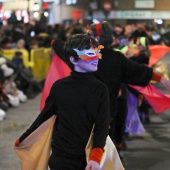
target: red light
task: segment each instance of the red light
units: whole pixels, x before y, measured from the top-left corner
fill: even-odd
[[[47,9],[49,4],[47,2],[43,4],[42,9]]]

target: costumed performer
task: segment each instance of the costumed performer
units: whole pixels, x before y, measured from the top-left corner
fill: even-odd
[[[166,89],[170,90],[170,82],[164,78],[160,75],[153,71],[153,69],[141,64],[136,63],[128,59],[120,52],[114,50],[112,46],[113,38],[113,31],[112,26],[107,22],[106,21],[99,23],[90,25],[89,29],[87,34],[99,41],[100,44],[104,46],[104,49],[101,50],[102,58],[99,62],[97,72],[94,73],[97,78],[98,78],[106,84],[109,90],[110,96],[110,111],[111,115],[110,124],[111,128],[109,130],[109,134],[114,143],[120,153],[121,149],[126,120],[126,112],[123,112],[123,116],[118,116],[117,105],[116,105],[120,87],[121,83],[142,86],[147,86],[151,80],[155,80],[163,85]]]
[[[99,58],[101,59],[100,50],[104,46],[100,46],[94,39],[87,35],[81,35],[77,34],[70,37],[65,44],[65,51],[67,60],[72,70],[71,75],[59,80],[54,83],[46,100],[45,106],[39,115],[27,131],[15,142],[15,146],[17,146],[43,123],[52,116],[56,115],[57,117],[54,125],[51,145],[52,151],[49,161],[49,166],[51,170],[91,170],[99,170],[99,166],[103,153],[103,148],[105,145],[106,137],[108,136],[109,118],[109,93],[106,85],[94,77],[91,73],[97,70]],[[92,130],[93,124],[95,124],[94,131],[94,139],[90,159],[86,164],[85,148]]]

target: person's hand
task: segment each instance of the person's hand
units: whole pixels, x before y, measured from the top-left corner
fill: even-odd
[[[20,143],[19,139],[18,138],[15,142],[14,146],[17,147],[18,147]]]
[[[140,107],[141,106],[144,99],[144,96],[141,94],[139,94],[138,99],[138,106]]]
[[[95,162],[97,161],[90,160],[87,165],[85,169],[86,170],[99,170],[100,166],[99,167],[99,163]]]
[[[117,95],[118,99],[122,94],[122,89],[119,89],[118,96]]]
[[[170,83],[167,79],[166,80],[163,76],[160,81],[161,84],[168,90],[170,90]]]

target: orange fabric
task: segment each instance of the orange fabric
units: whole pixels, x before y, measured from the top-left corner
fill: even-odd
[[[155,113],[162,113],[168,109],[170,109],[170,95],[165,94],[163,93],[155,87],[149,84],[150,85],[145,86],[145,87],[129,85],[131,87],[135,89],[144,95],[144,96],[153,109],[154,109]]]
[[[101,159],[103,154],[103,150],[100,148],[93,148],[91,152],[90,160],[92,160],[98,162],[100,164]]]
[[[19,139],[18,138],[15,142],[14,146],[17,147],[20,143]]]
[[[54,39],[52,40],[51,41],[51,45],[53,45],[55,41]]]
[[[54,123],[56,118],[53,115],[51,118],[46,121],[41,125],[32,133],[25,139],[22,141],[18,147],[14,147],[15,152],[16,152],[19,157],[21,161],[21,170],[47,170],[49,157],[50,156],[51,146],[51,139],[53,127]]]
[[[152,66],[156,63],[162,58],[166,55],[165,54],[169,52],[170,51],[170,47],[161,45],[153,45],[149,46],[149,47],[151,54],[149,60],[149,66]]]
[[[79,58],[84,60],[89,61],[95,60],[99,58],[98,56],[91,57],[83,55],[79,56]]]
[[[162,77],[161,75],[155,72],[153,72],[152,79],[153,80],[159,82],[160,82],[160,81]]]
[[[138,98],[139,100],[143,100],[144,98],[145,97],[141,94],[139,94]]]
[[[57,54],[54,54],[49,70],[47,76],[46,75],[46,80],[44,86],[41,98],[40,106],[40,110],[42,110],[44,108],[45,102],[46,99],[49,94],[49,92],[52,86],[55,81],[65,77],[69,75],[70,75],[71,70],[70,69],[66,64],[66,63],[59,58]]]
[[[106,141],[106,146],[105,144],[104,150],[100,163],[100,170],[125,170],[123,166],[119,156],[116,148],[114,144],[109,136],[107,136]],[[86,146],[85,150],[86,154],[86,158],[87,162],[89,161],[91,154],[93,142],[93,129],[92,132],[89,138],[89,140]]]

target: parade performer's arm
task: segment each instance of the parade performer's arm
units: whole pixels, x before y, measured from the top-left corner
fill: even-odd
[[[158,82],[164,86],[167,90],[170,90],[170,82],[159,74],[153,71],[153,69],[141,64],[136,63],[132,61],[131,61],[125,57],[124,56],[124,55],[117,52],[117,53],[119,56],[119,60],[121,64],[122,69],[121,69],[123,74],[122,75],[122,82],[126,84],[130,84],[140,86],[144,86],[148,85],[151,80],[154,80]]]
[[[17,147],[22,141],[26,138],[35,130],[44,122],[50,118],[50,117],[54,115],[56,106],[54,106],[55,100],[55,84],[51,87],[50,93],[47,99],[46,98],[45,106],[41,112],[33,123],[30,127],[31,128],[27,129],[25,133],[23,133],[23,134],[20,138],[16,140],[14,145]]]
[[[153,71],[152,80],[158,82],[164,86],[167,90],[170,90],[170,82],[162,76],[159,74]]]
[[[95,122],[95,126],[93,132],[94,132],[93,141],[93,146],[89,160],[88,164],[87,165],[85,170],[95,169],[95,168],[99,167],[100,162],[103,155],[103,149],[105,145],[106,139],[108,135],[109,119],[109,114],[110,116],[109,109],[109,104],[110,106],[109,98],[109,94],[108,89],[107,91],[105,87],[103,90],[103,95],[102,93],[101,99],[99,113],[96,118]]]

